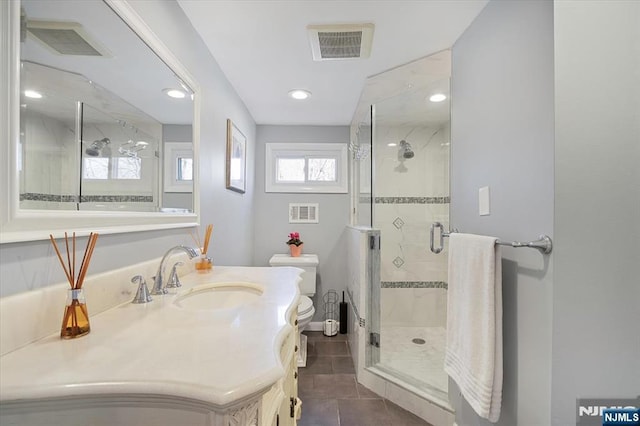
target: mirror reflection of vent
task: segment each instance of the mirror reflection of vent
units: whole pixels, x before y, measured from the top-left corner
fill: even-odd
[[[340,24],[338,25],[308,25],[308,29],[313,58],[316,61],[368,58],[370,54],[374,28],[374,24]]]
[[[41,21],[37,20],[27,20],[27,27],[28,34],[41,43],[55,54],[64,55],[89,56],[111,56],[106,48],[96,41],[92,39],[79,23],[71,22]]]
[[[289,203],[289,223],[319,223],[319,219],[318,214],[319,204],[307,203]]]

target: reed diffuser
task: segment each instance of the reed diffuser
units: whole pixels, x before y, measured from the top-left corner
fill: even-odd
[[[69,339],[82,336],[88,334],[90,330],[89,318],[84,293],[82,287],[99,234],[95,233],[91,233],[88,239],[84,254],[79,269],[76,271],[76,236],[74,231],[72,236],[71,251],[70,251],[68,234],[65,231],[65,243],[67,259],[66,264],[63,258],[54,237],[50,234],[51,241],[71,288],[68,292],[66,306],[61,327],[61,338],[65,339]]]
[[[213,228],[213,224],[209,224],[206,229],[204,237],[204,244],[202,244],[198,234],[197,233],[195,237],[192,233],[192,237],[197,246],[201,248],[201,257],[195,262],[195,267],[198,272],[210,272],[212,269],[212,259],[207,256],[210,241]]]

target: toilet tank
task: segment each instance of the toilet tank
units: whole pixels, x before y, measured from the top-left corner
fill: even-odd
[[[274,254],[269,261],[270,266],[288,266],[297,267],[303,269],[302,280],[299,285],[301,295],[312,296],[316,294],[316,272],[319,261],[318,256],[314,254],[304,254],[298,257],[292,257],[287,254]]]

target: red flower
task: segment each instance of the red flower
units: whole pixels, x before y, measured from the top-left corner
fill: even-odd
[[[297,246],[299,246],[304,243],[300,240],[300,234],[297,232],[292,232],[288,235],[289,239],[289,240],[285,243],[289,245],[293,244]]]

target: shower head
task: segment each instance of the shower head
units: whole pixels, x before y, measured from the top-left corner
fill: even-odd
[[[404,140],[401,140],[399,144],[400,144],[399,152],[399,156],[404,159],[409,159],[413,158],[415,154],[414,153],[410,144]]]
[[[85,149],[85,153],[89,156],[91,156],[96,157],[101,155],[103,151],[103,149],[107,148],[107,145],[110,144],[110,139],[105,137],[106,138],[104,138],[100,140],[95,140],[89,147]]]

